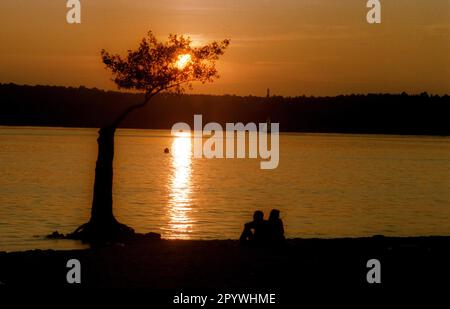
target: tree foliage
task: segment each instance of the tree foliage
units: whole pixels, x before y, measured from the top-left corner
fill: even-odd
[[[138,48],[134,50],[128,50],[126,57],[123,57],[117,54],[111,54],[103,49],[101,52],[102,59],[105,66],[113,72],[113,80],[120,89],[124,89],[135,90],[145,92],[147,100],[161,92],[170,92],[180,94],[184,93],[188,89],[192,89],[192,82],[198,82],[205,83],[213,81],[219,77],[216,67],[216,62],[231,42],[227,39],[219,42],[215,41],[206,45],[197,47],[193,47],[191,38],[181,35],[170,35],[166,42],[160,42],[152,32],[148,32],[148,34],[141,42]],[[177,65],[178,58],[184,55],[188,55],[188,60],[183,67]]]

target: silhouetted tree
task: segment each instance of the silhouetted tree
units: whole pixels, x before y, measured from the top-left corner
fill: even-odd
[[[113,215],[113,201],[112,196],[113,176],[114,140],[116,130],[127,116],[133,111],[143,107],[149,103],[153,97],[162,92],[184,93],[186,88],[191,89],[193,81],[203,83],[212,82],[219,77],[215,64],[229,44],[229,40],[215,42],[199,47],[191,47],[191,38],[171,34],[166,42],[159,42],[152,32],[149,32],[136,50],[129,50],[125,59],[118,55],[111,54],[104,50],[101,51],[102,60],[106,67],[112,71],[114,83],[121,89],[136,90],[145,93],[144,100],[137,104],[128,107],[110,124],[99,129],[98,146],[98,156],[96,164],[93,198],[90,220],[74,231],[69,237],[90,242],[102,242],[116,239],[120,237],[129,237],[134,235],[134,229],[118,222]]]

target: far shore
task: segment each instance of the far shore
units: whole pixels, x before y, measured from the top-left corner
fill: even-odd
[[[450,133],[439,133],[417,132],[410,133],[396,132],[389,132],[369,131],[327,130],[303,130],[295,131],[281,130],[279,135],[339,135],[362,136],[381,136],[404,137],[436,137],[443,138],[450,137]],[[22,124],[0,124],[0,128],[12,128],[35,129],[91,129],[97,131],[100,127],[92,126],[68,125],[26,124]],[[139,130],[162,131],[170,131],[171,127],[146,128],[142,127],[126,126],[118,128],[121,130]]]
[[[450,259],[450,236],[406,237],[393,237],[376,236],[364,238],[313,239],[288,239],[284,246],[259,247],[241,246],[237,240],[188,240],[142,239],[124,244],[116,244],[104,247],[79,250],[34,250],[22,252],[0,252],[0,287],[70,286],[66,281],[67,269],[66,264],[69,259],[77,259],[81,262],[82,272],[82,287],[129,287],[166,289],[189,288],[266,288],[319,287],[338,285],[355,287],[368,286],[366,275],[368,271],[367,262],[371,259],[378,259],[382,265],[383,285],[394,287],[398,285],[415,286],[438,284],[448,278],[450,274],[448,263]]]

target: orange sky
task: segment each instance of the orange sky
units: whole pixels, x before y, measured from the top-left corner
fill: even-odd
[[[124,53],[127,49],[135,47],[149,29],[163,39],[170,33],[190,34],[197,43],[229,38],[233,41],[219,66],[222,78],[213,85],[197,85],[194,92],[215,94],[264,95],[268,87],[277,95],[328,95],[376,92],[401,92],[416,93],[424,91],[441,94],[449,93],[449,38],[450,30],[449,5],[447,0],[398,0],[382,1],[382,24],[370,26],[366,21],[366,0],[166,0],[162,1],[140,0],[108,0],[82,1],[82,25],[70,25],[66,23],[66,0],[1,0],[0,5],[0,82],[12,82],[22,84],[42,84],[96,87],[106,89],[116,89],[98,54],[103,47],[111,52]]]

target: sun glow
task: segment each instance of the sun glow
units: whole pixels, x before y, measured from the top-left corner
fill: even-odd
[[[191,59],[191,55],[189,54],[181,54],[183,55],[179,55],[175,64],[176,67],[180,70],[182,70],[190,63]]]

